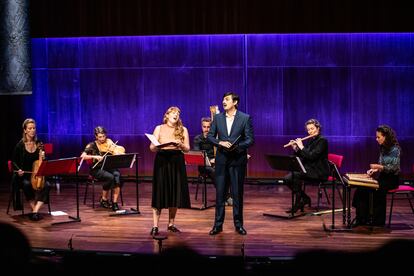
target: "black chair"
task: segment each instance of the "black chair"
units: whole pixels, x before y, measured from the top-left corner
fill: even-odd
[[[320,204],[324,193],[326,200],[327,204],[331,204],[327,190],[327,188],[332,187],[334,181],[338,181],[331,175],[330,175],[326,181],[317,181],[319,180],[311,181],[306,181],[304,188],[306,187],[306,184],[313,184],[318,185],[317,201],[317,205],[316,209],[318,212],[320,208]],[[330,153],[328,155],[328,160],[334,164],[335,164],[338,170],[341,168],[344,156]],[[335,189],[338,191],[339,198],[343,201],[343,197],[341,192],[339,189]]]

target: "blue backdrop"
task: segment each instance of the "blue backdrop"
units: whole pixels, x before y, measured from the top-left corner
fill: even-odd
[[[404,172],[409,172],[414,161],[414,109],[414,34],[280,34],[163,36],[121,37],[52,38],[32,39],[33,95],[24,99],[24,112],[26,117],[34,117],[38,122],[38,130],[42,139],[54,143],[55,157],[79,156],[87,142],[94,139],[93,128],[101,124],[108,129],[110,137],[131,152],[140,152],[139,169],[141,175],[151,175],[154,155],[148,149],[149,143],[143,135],[161,122],[165,110],[173,104],[181,108],[183,121],[192,137],[200,132],[200,117],[209,115],[209,105],[220,105],[224,92],[233,91],[241,95],[239,109],[253,115],[256,142],[249,152],[252,156],[248,166],[248,177],[267,177],[279,175],[271,170],[264,159],[264,153],[290,154],[290,150],[282,148],[291,138],[307,136],[303,123],[310,118],[317,118],[323,124],[323,132],[329,141],[330,152],[345,155],[342,171],[364,172],[378,157],[378,146],[375,140],[375,128],[380,124],[390,124],[396,131],[403,150],[402,165]]]

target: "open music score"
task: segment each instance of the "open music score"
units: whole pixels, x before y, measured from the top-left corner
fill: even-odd
[[[178,145],[174,142],[169,142],[162,144],[157,140],[155,136],[151,134],[145,133],[145,136],[150,140],[152,144],[156,146],[157,148],[161,148],[169,146],[175,146]]]
[[[353,186],[362,186],[375,189],[378,189],[379,187],[378,181],[373,178],[367,174],[361,173],[348,173],[346,174],[345,174],[343,179],[348,185]]]

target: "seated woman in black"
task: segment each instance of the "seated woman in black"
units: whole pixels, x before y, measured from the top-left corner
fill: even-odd
[[[292,210],[288,210],[288,212],[296,213],[299,209],[303,211],[305,205],[311,206],[311,198],[303,191],[302,186],[303,180],[319,180],[323,181],[328,179],[329,174],[328,151],[328,140],[321,135],[321,125],[317,119],[310,119],[305,123],[305,127],[308,133],[312,137],[303,144],[302,139],[298,138],[289,142],[295,152],[295,155],[299,157],[303,164],[306,170],[306,173],[296,172],[290,173],[284,178],[285,182],[295,195],[296,200]]]
[[[401,150],[395,133],[393,129],[386,125],[379,125],[376,130],[376,139],[380,147],[380,152],[378,164],[370,164],[370,168],[367,172],[367,174],[377,179],[379,184],[379,190],[374,191],[364,188],[357,188],[354,194],[353,201],[353,205],[356,209],[356,217],[353,226],[365,225],[371,223],[369,215],[369,193],[373,191],[373,208],[372,225],[377,226],[384,226],[386,218],[386,195],[389,190],[397,188],[399,183],[400,163],[400,154]]]
[[[23,130],[23,137],[16,145],[13,154],[12,165],[13,163],[13,168],[16,172],[13,177],[14,192],[17,192],[19,187],[23,188],[24,193],[26,198],[30,203],[33,212],[29,214],[29,218],[34,221],[42,220],[42,216],[38,213],[43,204],[48,202],[50,186],[48,182],[44,181],[35,181],[40,185],[36,186],[32,185],[31,176],[33,175],[29,172],[33,171],[35,161],[45,158],[45,154],[42,148],[42,143],[37,139],[36,128],[36,123],[34,119],[29,118],[24,121],[22,126]],[[18,193],[15,193],[14,197],[17,201],[20,197]]]

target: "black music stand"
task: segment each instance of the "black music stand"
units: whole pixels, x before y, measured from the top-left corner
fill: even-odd
[[[273,155],[264,155],[267,161],[271,168],[275,170],[290,171],[292,175],[292,183],[294,180],[294,172],[298,172],[307,173],[299,157],[295,156]],[[263,213],[263,216],[269,216],[278,218],[289,219],[302,216],[307,213],[302,213],[296,216],[293,211],[294,207],[295,195],[292,189],[291,202],[291,213],[287,216],[278,215]]]
[[[345,184],[339,171],[337,167],[333,162],[329,161],[330,168],[331,170],[331,174],[334,179],[333,178],[332,189],[332,200],[331,198],[332,204],[332,225],[328,228],[323,221],[323,227],[324,231],[329,232],[346,232],[352,230],[348,228],[335,228],[335,210],[336,212],[335,205],[335,191],[337,187],[337,185],[338,179],[344,188]],[[346,192],[344,189],[343,194],[343,206],[342,210],[343,214],[343,224],[345,224],[346,216]]]
[[[199,151],[193,150],[186,153],[184,153],[184,156],[186,164],[187,165],[201,166],[205,168],[209,165],[205,163],[208,157],[206,155],[206,151],[203,150]],[[203,177],[203,202],[201,206],[202,207],[197,208],[195,207],[191,207],[191,209],[200,210],[204,210],[215,206],[216,205],[207,206],[207,188],[206,177]]]
[[[79,190],[78,169],[77,171],[78,165],[78,157],[71,157],[73,158],[68,158],[52,160],[46,160],[42,162],[37,172],[36,176],[47,176],[68,175],[75,174],[76,178],[76,199],[77,213],[76,217],[68,216],[71,220],[67,221],[51,223],[53,225],[76,222],[81,222],[79,214]]]
[[[127,168],[132,168],[135,162],[136,190],[136,209],[132,208],[129,210],[120,210],[115,213],[109,215],[114,216],[129,215],[140,214],[139,207],[139,200],[138,177],[138,164],[136,161],[137,153],[127,153],[129,154],[111,155],[105,155],[102,165],[101,170],[107,170],[109,171],[114,169]]]

